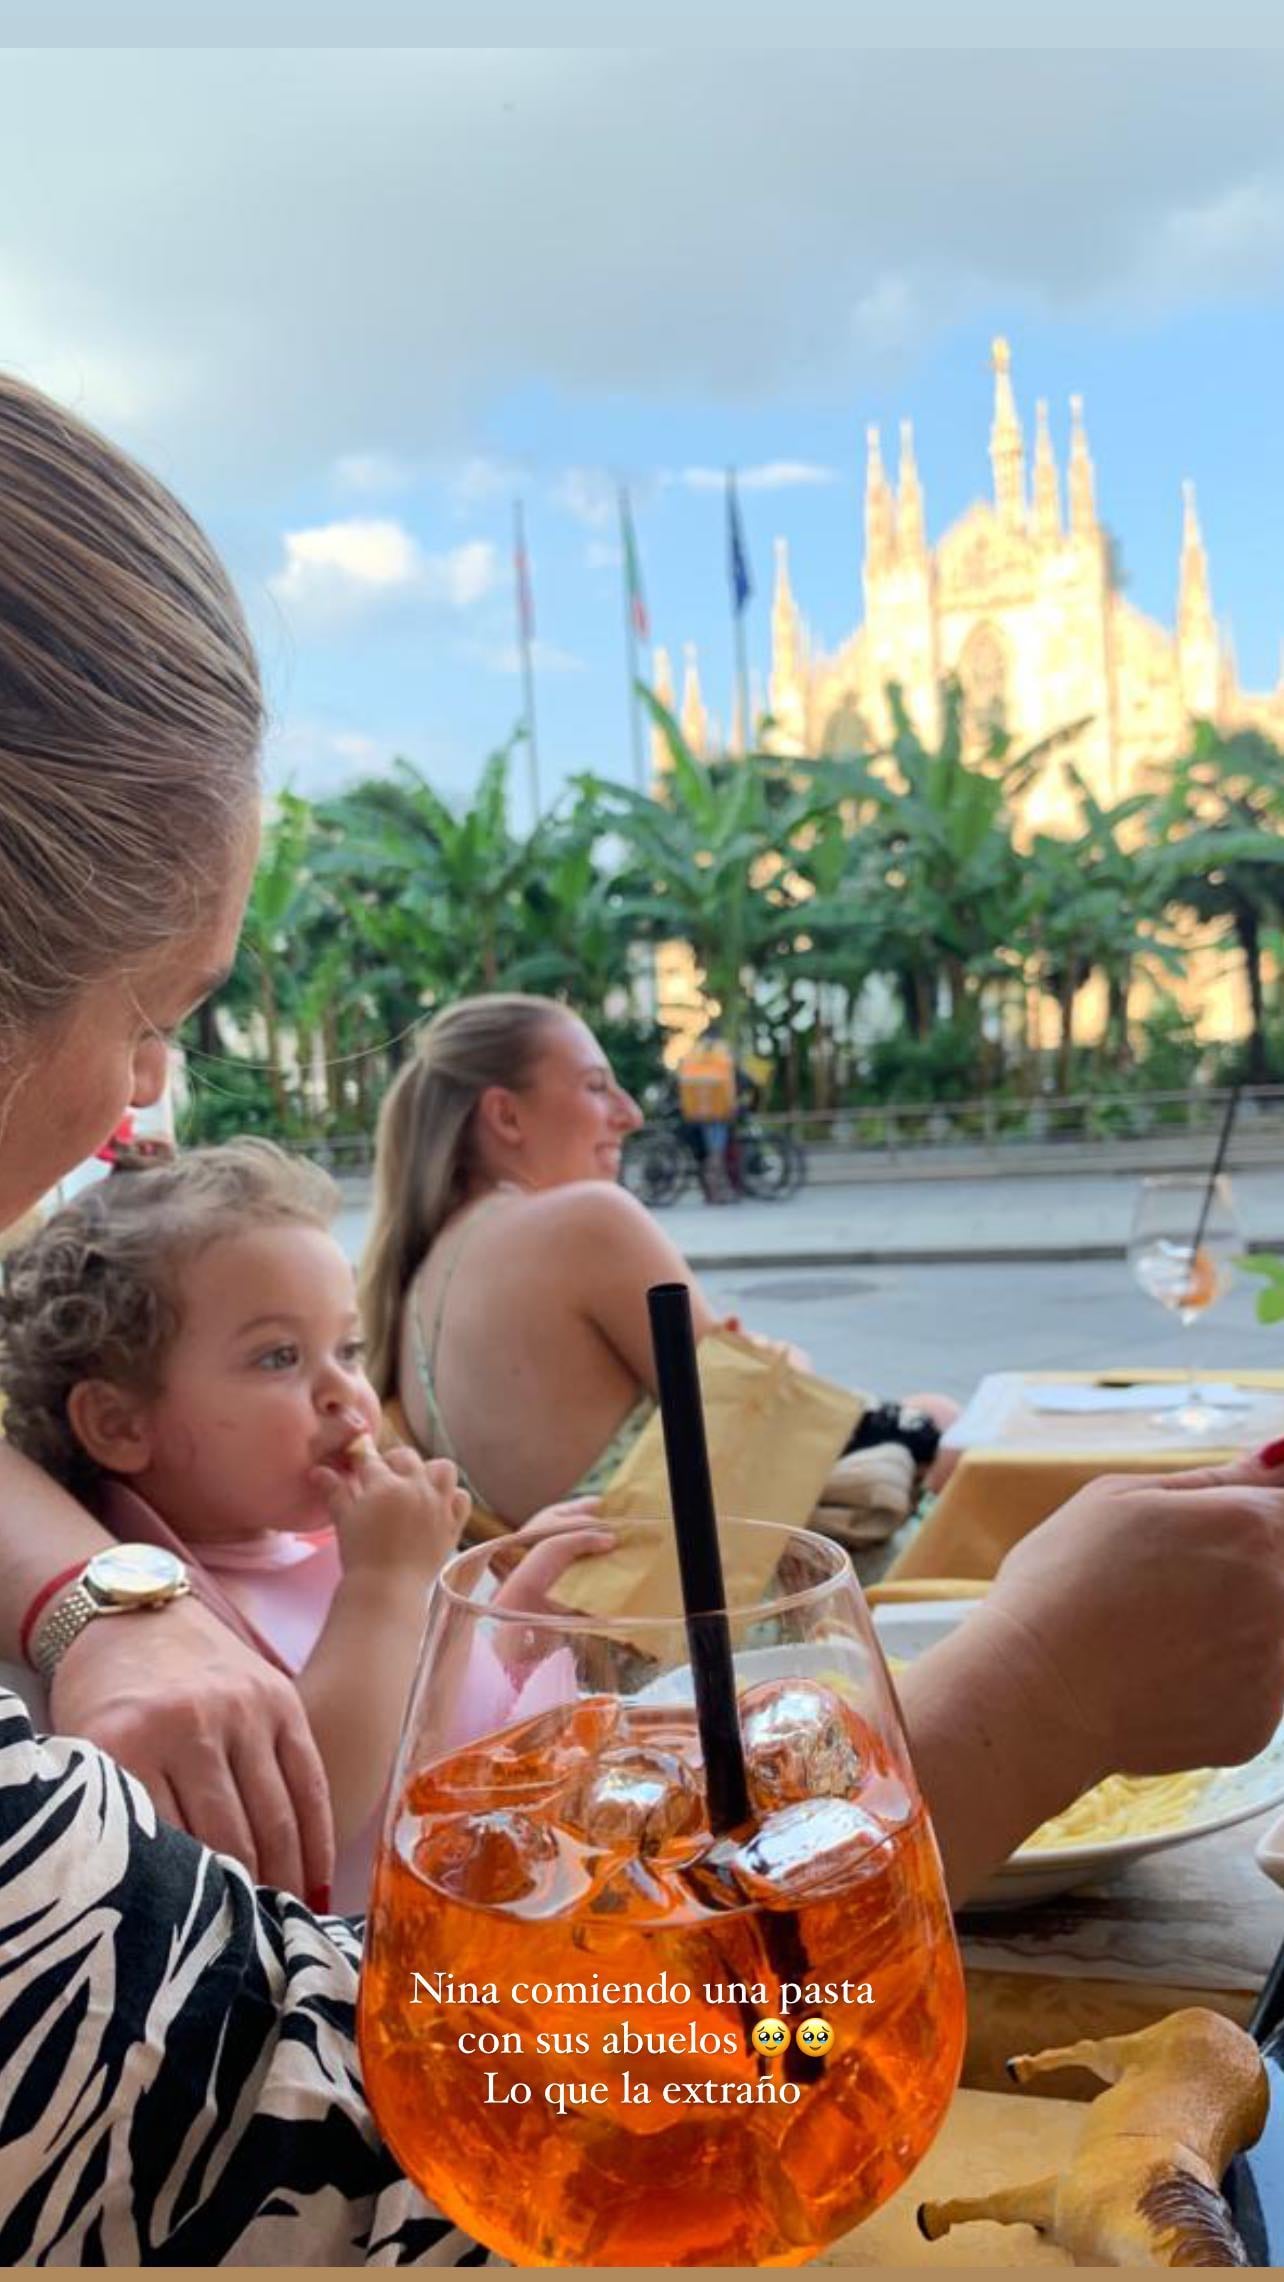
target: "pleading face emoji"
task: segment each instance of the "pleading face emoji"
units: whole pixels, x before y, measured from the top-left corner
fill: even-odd
[[[833,2046],[835,2033],[831,2024],[824,2017],[814,2016],[802,2021],[797,2031],[797,2043],[800,2049],[812,2057],[824,2057]]]
[[[780,2019],[764,2018],[756,2023],[751,2034],[752,2047],[761,2055],[770,2058],[784,2053],[791,2041],[791,2029]]]

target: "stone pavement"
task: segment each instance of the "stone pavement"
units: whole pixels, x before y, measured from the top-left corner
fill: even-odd
[[[771,1267],[815,1268],[880,1263],[929,1264],[959,1260],[1006,1262],[1113,1259],[1125,1252],[1138,1183],[1136,1174],[1066,1172],[1056,1177],[991,1175],[947,1180],[871,1181],[806,1189],[782,1205],[744,1201],[715,1209],[693,1197],[655,1215],[694,1268],[708,1270]],[[1261,1249],[1284,1249],[1284,1173],[1252,1168],[1235,1174],[1234,1187],[1247,1240]],[[337,1232],[351,1254],[360,1250],[368,1217],[369,1183],[344,1182],[345,1201]]]

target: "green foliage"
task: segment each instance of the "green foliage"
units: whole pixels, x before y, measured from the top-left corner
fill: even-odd
[[[1172,999],[1160,999],[1139,1024],[1139,1042],[1133,1071],[1138,1090],[1155,1093],[1188,1091],[1195,1083],[1206,1058],[1196,1024]],[[1213,1081],[1219,1085],[1226,1082],[1220,1078]]]
[[[1162,898],[1236,946],[1241,957],[1250,1009],[1250,1031],[1244,1072],[1251,1082],[1263,1082],[1268,1075],[1263,960],[1265,938],[1284,916],[1284,753],[1260,732],[1247,730],[1224,736],[1207,720],[1197,723],[1190,751],[1179,760],[1168,793],[1155,803],[1156,863]]]
[[[879,1042],[869,1050],[862,1093],[878,1102],[930,1103],[975,1098],[982,1089],[975,1034],[968,1024],[945,1022],[935,1025],[925,1037],[917,1038],[905,1030]]]
[[[823,757],[700,758],[667,708],[642,693],[671,762],[656,798],[591,774],[579,778],[532,833],[515,825],[509,795],[515,739],[488,759],[471,800],[449,802],[410,761],[316,805],[286,792],[273,805],[232,979],[189,1028],[190,1133],[208,1137],[248,1127],[308,1138],[370,1134],[381,1095],[424,1016],[463,994],[505,988],[563,999],[595,1026],[634,1093],[658,1081],[662,1040],[653,1020],[653,955],[659,943],[684,942],[732,1037],[773,1067],[764,1098],[774,1110],[985,1099],[1023,1124],[1045,1087],[1092,1094],[1097,1130],[1136,1131],[1138,1093],[1185,1090],[1200,1072],[1195,1026],[1162,997],[1142,1023],[1128,1026],[1129,991],[1139,977],[1159,988],[1182,965],[1196,925],[1239,948],[1253,1012],[1252,1034],[1218,1076],[1284,1079],[1284,1007],[1267,1001],[1271,964],[1284,949],[1284,754],[1255,733],[1224,737],[1201,723],[1166,792],[1103,805],[1063,749],[1080,724],[1020,754],[998,730],[978,752],[956,683],[945,684],[934,737],[918,733],[900,689],[888,687],[888,741],[875,750],[862,724]],[[1019,844],[1012,823],[1020,800],[1048,770],[1062,769],[1076,817],[1072,834]],[[1029,1010],[1036,997],[1058,1009],[1059,1045],[1048,1058],[1030,1044]],[[1105,995],[1106,1034],[1087,1046],[1078,1034],[1086,984]],[[900,1027],[871,1050],[860,1043],[891,1007]]]
[[[1284,1084],[1284,1023],[1278,1020],[1265,1022],[1260,1038],[1244,1038],[1222,1049],[1212,1058],[1211,1082],[1220,1088],[1253,1083]]]
[[[260,1133],[279,1138],[290,1132],[291,1119],[283,1127],[269,1073],[230,1058],[220,1064],[216,1075],[189,1063],[191,1078],[189,1100],[178,1122],[178,1140],[185,1146],[220,1142],[239,1135]]]
[[[1284,1320],[1284,1259],[1268,1254],[1243,1255],[1234,1264],[1245,1273],[1262,1277],[1266,1287],[1257,1295],[1256,1310],[1258,1322],[1269,1326]]]

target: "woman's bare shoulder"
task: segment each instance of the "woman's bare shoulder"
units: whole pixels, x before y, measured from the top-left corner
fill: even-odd
[[[538,1192],[529,1199],[530,1223],[563,1236],[580,1230],[595,1236],[613,1231],[618,1237],[628,1233],[636,1240],[652,1235],[659,1238],[658,1225],[644,1206],[624,1188],[610,1181],[584,1180]]]
[[[587,1180],[505,1198],[506,1209],[480,1219],[464,1258],[464,1280],[487,1279],[498,1266],[508,1274],[517,1268],[548,1280],[550,1287],[579,1287],[587,1273],[597,1283],[608,1270],[663,1279],[687,1274],[680,1255],[649,1212],[623,1188],[610,1182]]]
[[[503,1224],[496,1214],[491,1240],[502,1247],[548,1258],[556,1269],[587,1259],[598,1273],[605,1264],[633,1263],[644,1269],[654,1263],[657,1273],[673,1274],[676,1251],[651,1214],[627,1190],[610,1182],[585,1180],[530,1194]]]

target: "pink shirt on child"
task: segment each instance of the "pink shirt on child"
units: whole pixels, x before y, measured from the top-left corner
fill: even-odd
[[[162,1544],[188,1562],[193,1589],[240,1637],[284,1671],[296,1675],[308,1661],[322,1630],[343,1573],[336,1534],[332,1527],[308,1534],[275,1533],[250,1539],[206,1544],[194,1552],[146,1501],[118,1481],[105,1484],[97,1508],[104,1527],[119,1540]],[[472,1640],[461,1699],[445,1748],[452,1748],[576,1697],[574,1661],[565,1650],[544,1659],[521,1688],[479,1632]],[[383,1816],[382,1804],[365,1829],[338,1851],[333,1887],[333,1906],[338,1914],[356,1914],[365,1911]]]

